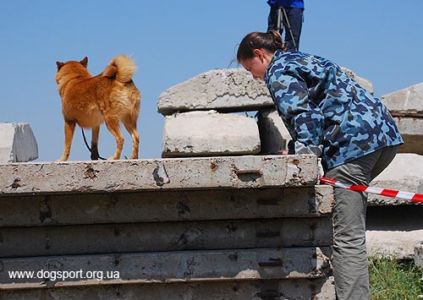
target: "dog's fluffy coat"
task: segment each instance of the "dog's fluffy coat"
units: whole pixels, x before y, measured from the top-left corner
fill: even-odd
[[[96,76],[91,76],[87,69],[88,57],[80,61],[57,62],[57,69],[56,80],[62,101],[62,111],[65,123],[65,147],[60,160],[65,161],[69,157],[73,134],[76,124],[83,128],[92,128],[91,159],[98,159],[98,140],[100,124],[104,121],[108,129],[116,139],[116,150],[111,159],[119,159],[123,148],[124,139],[120,129],[120,122],[122,122],[132,138],[133,143],[131,159],[138,159],[139,135],[137,129],[137,123],[140,107],[140,93],[131,79],[136,71],[136,66],[132,59],[124,55],[118,55],[108,64],[102,73]]]

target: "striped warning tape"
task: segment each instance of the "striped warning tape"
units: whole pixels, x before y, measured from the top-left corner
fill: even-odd
[[[375,187],[369,187],[361,185],[350,185],[339,182],[336,180],[324,177],[320,177],[320,182],[324,184],[328,184],[337,187],[354,191],[370,193],[394,198],[398,198],[408,200],[412,202],[419,203],[423,203],[423,194],[414,193],[395,190],[390,189],[386,189]]]

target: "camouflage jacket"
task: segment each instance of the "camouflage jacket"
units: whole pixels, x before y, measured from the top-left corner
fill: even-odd
[[[279,113],[283,120],[295,143],[295,147],[298,154],[310,152],[322,157],[323,166],[325,170],[330,169],[373,152],[387,146],[401,145],[403,142],[396,125],[385,105],[344,73],[339,66],[326,59],[300,52],[290,52],[276,51],[265,75],[265,81]]]

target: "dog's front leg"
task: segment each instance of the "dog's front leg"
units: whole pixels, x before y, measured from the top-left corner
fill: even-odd
[[[93,160],[97,160],[99,159],[98,144],[99,134],[100,126],[98,126],[93,128],[92,127],[92,131],[91,150],[91,159]]]
[[[71,146],[73,136],[75,127],[75,122],[69,121],[65,121],[64,127],[65,137],[65,145],[63,153],[59,161],[66,161],[69,157]]]

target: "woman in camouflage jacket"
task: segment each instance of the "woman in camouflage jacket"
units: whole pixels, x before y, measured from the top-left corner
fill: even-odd
[[[395,123],[388,110],[381,101],[373,96],[345,73],[338,65],[324,58],[300,52],[285,51],[279,34],[273,31],[266,33],[253,32],[244,37],[238,49],[237,60],[257,79],[264,80],[270,92],[276,107],[294,142],[296,154],[314,154],[322,158],[322,163],[326,176],[347,184],[359,184],[366,185],[388,166],[395,156],[397,147],[403,143]],[[365,241],[365,221],[367,198],[365,194],[357,192],[335,188],[334,192],[336,201],[333,213],[334,238],[333,261],[337,299],[369,299],[369,291],[367,257]]]

